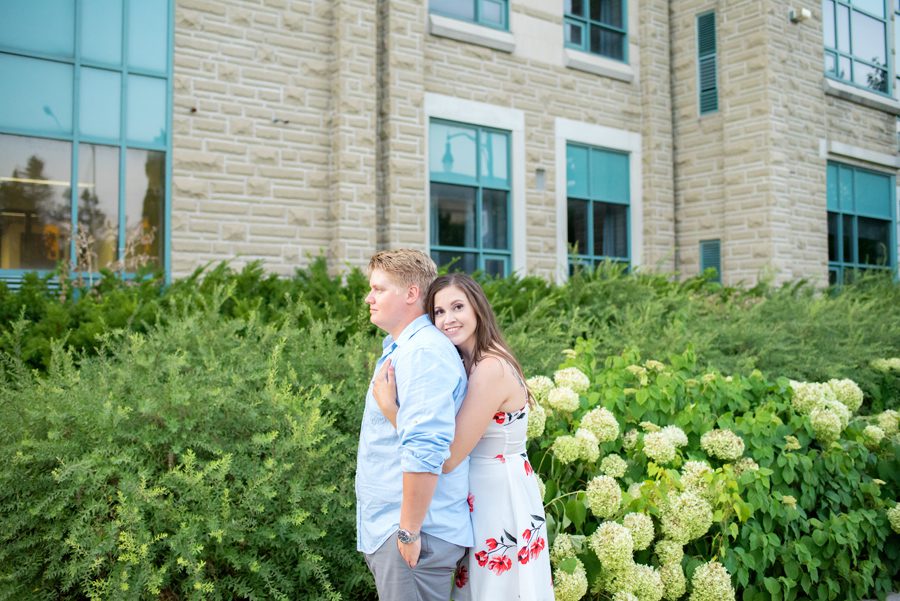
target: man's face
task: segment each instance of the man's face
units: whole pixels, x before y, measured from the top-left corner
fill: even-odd
[[[369,278],[370,290],[365,299],[370,309],[370,321],[383,330],[391,332],[395,326],[403,320],[406,314],[408,305],[406,301],[407,289],[397,283],[388,273],[376,268],[372,270]]]

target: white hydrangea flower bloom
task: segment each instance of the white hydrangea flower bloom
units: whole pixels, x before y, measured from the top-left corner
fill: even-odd
[[[834,413],[840,418],[842,430],[848,426],[852,416],[852,414],[848,408],[841,402],[835,399],[826,399],[817,409],[824,409],[832,411]]]
[[[644,367],[636,365],[631,365],[625,368],[637,378],[642,386],[647,386],[649,382],[647,371]]]
[[[634,550],[643,550],[647,548],[652,544],[655,534],[653,522],[650,516],[642,513],[633,512],[626,515],[623,520],[623,525],[632,533],[633,544]]]
[[[577,563],[574,572],[570,574],[562,569],[555,570],[553,574],[553,582],[554,596],[557,601],[578,601],[587,593],[588,583],[586,572],[582,563],[576,559]]]
[[[850,379],[830,379],[827,383],[833,392],[838,401],[842,403],[852,412],[856,412],[862,404],[864,395],[857,383]]]
[[[744,444],[743,440],[731,431],[727,429],[716,429],[703,434],[701,438],[701,448],[709,455],[725,461],[734,461],[740,458],[744,451]]]
[[[878,425],[884,432],[886,436],[892,436],[898,433],[900,429],[900,413],[892,409],[888,409],[879,414],[876,419]]]
[[[686,490],[690,490],[705,497],[709,487],[708,477],[714,473],[712,468],[706,462],[702,461],[689,460],[684,463],[681,470],[681,482]]]
[[[538,404],[535,404],[529,408],[528,415],[528,421],[526,433],[526,439],[531,440],[536,439],[542,435],[544,431],[546,422],[546,412],[542,406]]]
[[[638,440],[639,434],[637,430],[631,428],[623,437],[623,446],[626,451],[632,450],[636,445]]]
[[[692,591],[688,601],[735,601],[735,592],[731,582],[731,577],[723,565],[716,561],[711,561],[699,566],[695,571],[691,580]]]
[[[557,387],[549,391],[547,398],[547,403],[553,408],[565,412],[570,413],[578,409],[580,400],[577,392],[570,388],[566,387]]]
[[[657,372],[661,372],[665,370],[665,364],[656,360],[650,359],[644,362],[644,367],[649,370]]]
[[[671,540],[661,540],[656,543],[654,549],[661,565],[673,563],[680,565],[684,555],[682,544]]]
[[[885,436],[884,430],[877,426],[873,425],[869,425],[864,428],[863,432],[864,444],[871,449],[877,449],[881,443]]]
[[[611,442],[617,439],[619,434],[619,425],[614,415],[607,409],[603,407],[599,407],[593,409],[585,414],[581,420],[581,427],[589,430],[596,436],[597,440],[601,443]]]
[[[531,393],[538,402],[545,400],[548,393],[554,387],[553,382],[550,378],[542,375],[538,375],[526,380],[526,384]]]
[[[632,570],[633,574],[633,586],[631,590],[638,598],[641,601],[661,601],[665,591],[664,585],[659,571],[650,566],[639,564],[635,564]]]
[[[810,423],[814,432],[814,437],[824,445],[828,445],[833,442],[837,441],[840,437],[843,428],[840,416],[831,410],[824,408],[817,408],[812,411],[810,415]]]
[[[642,601],[631,592],[627,591],[618,591],[613,594],[611,601]]]
[[[668,436],[661,432],[648,432],[644,437],[644,453],[650,459],[660,464],[667,464],[674,460],[676,456],[676,448]]]
[[[624,476],[627,470],[627,462],[618,455],[616,454],[610,454],[603,458],[600,464],[600,471],[608,476],[615,478],[620,478]]]
[[[617,482],[609,476],[602,475],[597,476],[590,480],[587,487],[586,496],[587,504],[592,513],[597,517],[606,518],[612,517],[618,510],[621,504],[622,492]]]
[[[895,371],[900,371],[900,357],[894,357],[892,358],[875,359],[871,362],[871,366],[876,370],[884,372]]]
[[[575,366],[555,371],[554,380],[559,387],[564,387],[572,389],[577,393],[582,393],[587,391],[590,386],[590,378]]]
[[[575,437],[580,447],[580,458],[589,463],[594,463],[599,459],[600,453],[599,442],[592,432],[584,428],[580,428],[575,432]]]
[[[648,421],[643,421],[638,424],[643,430],[645,432],[658,432],[662,429],[657,425]]]
[[[575,557],[577,552],[571,535],[564,533],[560,533],[556,537],[551,547],[550,554],[551,562],[555,564],[569,557]]]
[[[825,384],[806,382],[797,382],[792,380],[790,384],[792,388],[792,405],[795,411],[803,415],[807,415],[815,408],[819,406],[828,398],[833,398],[833,392],[830,387]]]
[[[613,571],[626,567],[633,562],[633,541],[630,531],[616,522],[603,522],[590,537],[589,545],[601,562],[605,569]]]
[[[662,565],[660,568],[660,575],[664,589],[664,598],[670,601],[675,601],[683,596],[686,590],[686,579],[680,563],[671,562]]]
[[[690,491],[669,495],[669,501],[661,510],[661,530],[668,539],[684,544],[702,536],[707,532],[713,521],[712,507],[702,496]]]
[[[556,459],[565,464],[571,463],[581,458],[582,451],[582,447],[578,440],[573,436],[564,435],[559,437],[551,444],[551,450]]]
[[[685,433],[680,427],[673,425],[669,425],[662,428],[661,432],[668,437],[675,447],[680,448],[688,444],[688,439]]]
[[[737,476],[747,471],[752,471],[754,472],[759,470],[759,465],[752,458],[748,457],[743,457],[734,464],[734,471]]]
[[[886,512],[887,516],[891,527],[894,532],[900,534],[900,503],[899,503],[890,508]]]

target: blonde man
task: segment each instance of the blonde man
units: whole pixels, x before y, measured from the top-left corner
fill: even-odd
[[[455,434],[455,417],[466,394],[466,374],[458,353],[450,340],[434,327],[424,311],[424,297],[437,272],[433,261],[421,251],[405,249],[375,253],[369,264],[370,291],[366,297],[372,323],[387,333],[374,373],[388,360],[394,366],[398,395],[397,429],[384,417],[369,388],[361,429],[356,478],[358,550],[364,553],[376,584],[380,601],[446,601],[450,596],[453,574],[459,560],[473,543],[468,503],[468,460],[448,474],[441,473]]]

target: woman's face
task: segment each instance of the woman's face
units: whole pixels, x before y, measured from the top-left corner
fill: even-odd
[[[477,327],[477,318],[470,302],[463,290],[455,286],[449,286],[437,292],[434,298],[434,324],[440,330],[457,346],[465,346],[467,342],[473,342]]]

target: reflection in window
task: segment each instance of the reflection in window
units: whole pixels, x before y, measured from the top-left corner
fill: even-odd
[[[627,32],[625,0],[564,0],[564,20],[565,44],[569,47],[621,61],[626,61]]]
[[[116,147],[87,144],[80,144],[79,152],[78,224],[84,243],[78,252],[85,254],[82,261],[90,271],[113,267],[118,255],[118,230],[119,214],[118,205],[119,183],[119,151]]]
[[[446,265],[456,258],[452,268],[470,272],[480,270],[497,275],[507,275],[511,256],[511,233],[509,147],[510,133],[476,126],[433,120],[429,126],[429,151],[431,231],[431,244],[432,256],[438,265]]]
[[[508,0],[430,0],[429,9],[433,13],[442,15],[503,30],[508,30],[507,20]]]
[[[71,143],[16,136],[0,135],[0,269],[54,269],[58,262],[68,258],[70,234],[71,160]]]
[[[149,264],[161,267],[163,259],[162,255],[164,192],[164,153],[156,151],[129,149],[127,155],[126,188],[126,216],[125,253],[134,263],[133,269]]]
[[[887,69],[889,52],[888,41],[889,22],[884,10],[884,0],[822,0],[823,22],[823,40],[825,48],[825,73],[832,77],[854,83],[858,86],[882,93],[889,93],[890,77]]]

